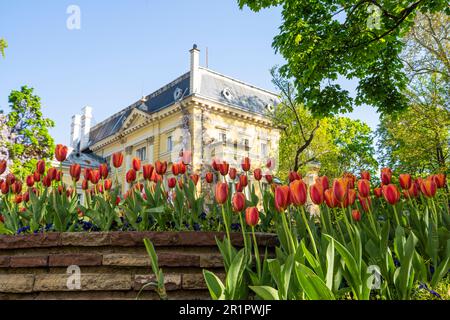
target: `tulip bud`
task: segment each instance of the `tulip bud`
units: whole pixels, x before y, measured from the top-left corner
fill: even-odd
[[[434,176],[434,180],[437,186],[437,188],[444,188],[446,184],[446,175],[442,173],[441,173]]]
[[[358,195],[358,199],[362,208],[364,212],[368,212],[371,205],[371,201],[370,197],[365,198],[360,195]]]
[[[411,187],[412,183],[412,180],[410,175],[408,174],[400,174],[399,177],[399,181],[400,185],[403,190],[407,190]]]
[[[273,176],[269,174],[267,174],[266,173],[265,178],[267,182],[267,183],[271,184],[273,181]]]
[[[219,171],[219,165],[216,159],[213,159],[212,164],[211,163],[212,168],[216,171]]]
[[[17,178],[13,175],[15,174],[9,173],[6,177],[6,183],[10,186],[15,183],[16,179]]]
[[[45,172],[45,161],[43,160],[39,160],[36,165],[36,172],[37,172],[41,175],[43,175]]]
[[[250,161],[251,160],[247,157],[245,157],[242,162],[241,165],[243,171],[247,172],[249,171],[251,166]]]
[[[361,174],[361,179],[364,179],[370,181],[370,173],[367,171],[362,171]]]
[[[23,200],[23,196],[20,194],[16,194],[18,195],[15,195],[14,201],[16,204],[20,204]]]
[[[99,169],[100,175],[102,179],[106,179],[108,176],[108,165],[106,163],[102,163],[99,167]]]
[[[362,197],[369,197],[370,193],[370,184],[369,180],[365,179],[360,179],[357,184],[359,193]]]
[[[127,183],[133,183],[136,179],[136,171],[134,169],[130,169],[126,174],[126,179]]]
[[[34,181],[37,183],[38,182],[40,182],[41,178],[41,176],[36,170],[33,174]]]
[[[100,171],[98,170],[91,170],[90,176],[90,180],[92,184],[97,185],[100,180]]]
[[[68,151],[68,147],[60,144],[58,144],[55,149],[55,155],[56,159],[60,162],[62,162],[66,160]]]
[[[236,168],[230,168],[229,171],[229,173],[228,173],[231,180],[235,180],[236,176],[237,176],[237,172]]]
[[[243,192],[243,187],[239,181],[237,184],[236,182],[235,189],[236,187],[236,192]]]
[[[254,170],[253,174],[256,181],[260,181],[262,178],[262,170],[259,168],[258,168]]]
[[[0,160],[0,175],[1,175],[6,171],[7,165],[7,161],[5,160]]]
[[[296,206],[300,206],[305,204],[307,199],[307,187],[305,183],[301,179],[299,180],[295,180],[291,182],[289,186],[290,190],[290,194],[292,203]]]
[[[141,160],[139,158],[135,157],[132,160],[132,168],[137,172],[139,172],[141,168]]]
[[[246,199],[243,193],[239,192],[235,193],[232,199],[232,203],[233,211],[236,212],[241,212],[244,210],[246,202]]]
[[[435,179],[424,179],[420,185],[421,191],[427,198],[431,198],[435,196],[437,191],[437,185],[434,180]]]
[[[82,190],[86,190],[85,191],[89,188],[89,181],[85,179],[82,181]]]
[[[172,177],[168,179],[168,187],[171,189],[175,187],[177,182],[176,178]]]
[[[385,199],[389,204],[394,205],[400,200],[400,194],[396,186],[392,184],[388,184],[390,185],[384,185],[382,189],[382,192]]]
[[[179,164],[175,163],[173,163],[172,166],[172,173],[174,176],[178,176],[180,173],[180,169]]]
[[[228,197],[228,184],[223,182],[221,182],[216,184],[215,193],[216,202],[221,205],[225,203],[227,201]]]
[[[159,175],[164,175],[166,173],[167,169],[167,163],[166,161],[162,162],[158,160],[155,164],[156,173]]]
[[[323,177],[319,177],[317,183],[320,183],[322,185],[323,191],[325,191],[329,189],[329,180],[327,176],[321,176]]]
[[[57,169],[56,174],[55,180],[59,182],[62,181],[63,176],[63,172],[59,170],[58,171]]]
[[[335,179],[333,183],[333,190],[335,198],[341,203],[345,200],[345,198],[347,195],[347,187],[346,182],[343,177],[340,179]]]
[[[192,174],[190,177],[190,178],[193,182],[195,186],[196,186],[199,180],[199,175],[197,174]]]
[[[214,177],[213,173],[209,172],[207,172],[205,176],[205,179],[207,183],[212,183],[214,178]]]
[[[361,219],[361,212],[360,214],[359,210],[352,210],[352,217],[354,221],[359,222]]]
[[[242,174],[244,175],[240,175],[239,180],[240,183],[244,188],[247,187],[248,183],[248,179],[246,175]]]
[[[26,182],[27,186],[31,188],[32,187],[33,187],[35,182],[34,179],[33,175],[29,175],[28,177],[27,175]]]
[[[245,214],[245,220],[248,226],[249,225],[250,227],[254,227],[258,224],[259,220],[259,213],[256,207],[250,207],[246,209]]]
[[[324,194],[324,198],[326,205],[330,208],[335,208],[340,204],[334,196],[334,193],[332,189],[327,189],[329,190],[325,190]]]
[[[228,174],[229,170],[229,164],[227,162],[223,161],[223,162],[219,164],[219,171],[222,176],[226,176]]]
[[[148,164],[143,166],[143,175],[144,179],[149,180],[151,180],[151,177],[154,170],[154,167],[150,164]]]
[[[310,186],[310,194],[311,200],[314,204],[319,205],[323,203],[324,199],[324,195],[322,185],[316,183]],[[335,194],[334,191],[333,194]]]
[[[116,168],[120,168],[122,166],[123,160],[123,154],[119,152],[118,153],[114,153],[112,156],[113,162],[113,166]]]
[[[302,177],[298,174],[299,173],[295,171],[291,171],[289,174],[289,182],[292,182],[296,180],[300,180],[301,178]]]
[[[377,198],[381,198],[382,196],[382,189],[379,187],[373,189],[374,193],[374,194]]]
[[[9,193],[10,187],[6,181],[2,181],[0,185],[1,192],[5,195]]]
[[[76,182],[79,181],[81,173],[81,166],[78,164],[72,164],[70,167],[70,168],[69,172],[72,178],[72,180]]]
[[[278,186],[275,190],[275,206],[277,210],[277,211],[282,212],[286,210],[290,203],[290,190],[288,186]]]
[[[105,181],[104,179],[104,188],[107,192],[108,191],[112,188],[112,181],[110,179],[106,179]]]
[[[392,173],[391,169],[387,168],[383,168],[381,171],[381,179],[382,185],[387,185],[391,183]]]
[[[19,181],[15,181],[11,186],[11,190],[13,194],[20,194],[22,191],[22,183]]]
[[[52,177],[47,174],[42,180],[42,184],[46,187],[47,187],[47,188],[51,186],[52,178]]]

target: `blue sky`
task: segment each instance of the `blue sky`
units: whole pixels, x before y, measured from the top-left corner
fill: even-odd
[[[283,64],[282,56],[275,54],[271,44],[281,22],[281,13],[277,7],[256,13],[246,9],[240,11],[235,0],[212,1],[208,0],[130,0],[126,1],[86,0],[57,1],[51,0],[19,0],[9,1],[1,0],[0,5],[0,37],[6,38],[9,44],[5,59],[0,58],[0,108],[8,112],[8,96],[11,90],[18,89],[25,84],[35,88],[35,93],[41,97],[44,115],[56,121],[56,127],[50,131],[57,143],[69,143],[71,116],[87,105],[92,106],[95,120],[99,122],[137,100],[144,94],[149,94],[189,70],[189,50],[195,42],[201,51],[201,64],[205,65],[205,47],[209,52],[209,68],[264,88],[274,90],[268,70],[273,66]],[[81,30],[69,30],[66,26],[68,6],[73,4],[81,8]],[[353,118],[363,120],[374,129],[378,123],[378,116],[371,108],[363,107],[349,115]],[[357,84],[353,81],[342,81],[343,87],[352,92]]]

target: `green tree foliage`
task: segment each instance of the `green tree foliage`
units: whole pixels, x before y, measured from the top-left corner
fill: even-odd
[[[7,121],[6,123],[9,128],[11,135],[11,142],[8,142],[9,156],[13,163],[12,168],[14,172],[23,176],[28,173],[33,171],[36,159],[48,159],[52,157],[54,149],[54,141],[47,129],[54,127],[54,121],[44,117],[41,110],[41,102],[39,97],[33,93],[34,89],[26,86],[22,86],[20,91],[13,90],[9,96],[10,112],[7,116]]]
[[[0,41],[0,52],[3,57],[4,57],[4,49],[8,47],[7,43],[5,39],[1,38]]]
[[[315,118],[310,111],[298,102],[295,88],[289,80],[281,76],[275,67],[271,71],[273,82],[281,92],[282,103],[268,111],[268,115],[272,118],[275,124],[282,128],[282,133],[279,144],[279,175],[284,179],[291,170],[298,171],[306,171],[306,166],[311,162],[321,162],[321,173],[333,176],[338,176],[347,171],[358,173],[362,170],[376,171],[377,163],[374,156],[373,137],[371,129],[363,122],[344,117],[332,116],[319,119]]]
[[[283,23],[280,27],[280,34],[274,38],[273,47],[284,56],[287,62],[280,71],[289,78],[293,78],[298,94],[304,104],[313,114],[326,116],[352,110],[354,105],[368,104],[374,106],[382,113],[388,113],[398,110],[404,110],[407,106],[407,100],[403,91],[408,83],[400,56],[406,44],[402,41],[402,37],[409,31],[418,12],[435,12],[442,11],[450,15],[450,7],[447,0],[386,0],[380,1],[362,0],[238,0],[240,7],[246,6],[255,11],[272,6],[282,6]],[[352,98],[349,92],[340,87],[337,81],[339,77],[359,79],[356,96]]]

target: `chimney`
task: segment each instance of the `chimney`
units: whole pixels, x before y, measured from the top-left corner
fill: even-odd
[[[92,108],[88,106],[87,106],[82,109],[81,122],[81,126],[80,147],[80,152],[88,147],[90,130],[91,129],[92,113]]]
[[[81,126],[81,115],[77,114],[72,116],[71,129],[71,133],[70,146],[75,149],[77,149],[77,146],[80,140]]]
[[[200,81],[199,66],[200,54],[200,50],[198,49],[196,44],[194,44],[192,49],[190,51],[190,94],[198,93],[200,88]]]

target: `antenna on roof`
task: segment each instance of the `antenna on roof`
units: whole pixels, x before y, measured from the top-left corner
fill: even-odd
[[[206,47],[206,68],[208,68],[208,47]]]

